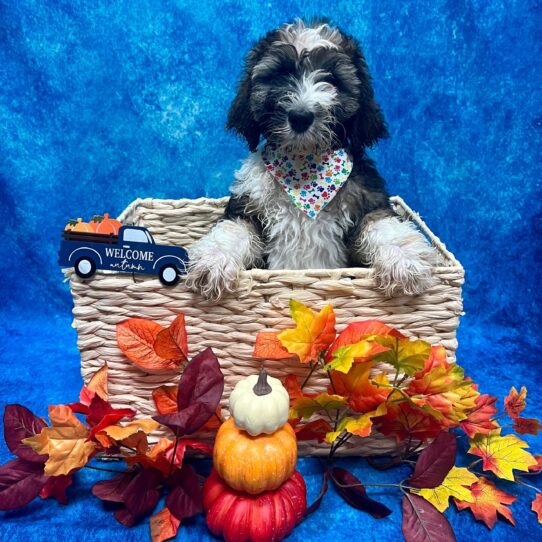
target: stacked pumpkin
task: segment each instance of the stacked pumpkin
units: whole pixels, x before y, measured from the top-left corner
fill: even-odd
[[[213,457],[213,469],[203,488],[204,508],[207,514],[207,524],[213,534],[223,536],[226,542],[271,542],[284,539],[303,517],[306,510],[306,487],[302,477],[295,469],[297,458],[297,445],[295,433],[288,423],[289,395],[278,379],[270,377],[263,370],[259,376],[253,375],[239,382],[231,393],[230,400],[231,417],[219,428],[215,443]]]

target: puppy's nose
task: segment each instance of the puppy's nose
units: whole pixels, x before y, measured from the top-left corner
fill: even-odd
[[[294,131],[298,133],[302,133],[306,131],[312,124],[314,119],[314,115],[311,111],[305,110],[293,110],[288,113],[288,119],[291,126]]]

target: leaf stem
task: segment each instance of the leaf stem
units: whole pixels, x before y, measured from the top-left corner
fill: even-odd
[[[172,458],[171,461],[168,474],[168,479],[170,478],[172,473],[175,461],[177,448],[178,446],[179,438],[176,434]]]
[[[306,377],[301,385],[301,389],[303,389],[308,382],[314,371],[317,366],[317,363],[313,362],[310,362],[310,370]]]
[[[542,489],[541,491],[540,489],[517,478],[515,478],[514,481],[516,484],[527,487],[532,489],[538,493],[542,493]]]

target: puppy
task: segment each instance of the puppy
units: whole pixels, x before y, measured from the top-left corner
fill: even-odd
[[[376,284],[389,296],[420,294],[432,284],[431,268],[435,263],[435,252],[413,225],[397,218],[391,210],[384,182],[365,150],[387,135],[385,121],[375,98],[367,65],[358,43],[339,29],[324,22],[308,24],[298,20],[268,33],[249,53],[237,94],[229,111],[227,125],[246,140],[250,153],[236,174],[229,201],[222,220],[189,251],[191,260],[186,285],[212,300],[235,291],[240,271],[250,268],[289,269],[341,268],[349,266],[373,266]]]

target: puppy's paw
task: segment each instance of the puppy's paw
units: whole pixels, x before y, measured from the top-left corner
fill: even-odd
[[[239,272],[241,271],[237,262],[233,259],[219,250],[214,250],[193,255],[192,254],[186,278],[186,286],[193,291],[200,293],[205,298],[216,302],[226,294],[235,292],[238,281]]]
[[[423,293],[433,285],[432,268],[436,261],[436,255],[434,249],[427,244],[418,252],[394,245],[379,248],[373,264],[375,273],[374,277],[378,288],[384,291],[387,297],[394,297],[402,295],[408,295],[413,296]]]

